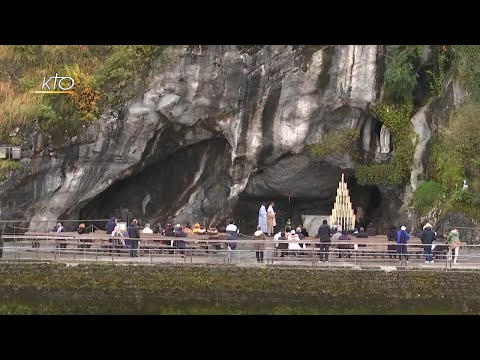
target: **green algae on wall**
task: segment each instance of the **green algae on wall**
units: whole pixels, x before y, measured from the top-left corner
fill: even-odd
[[[71,267],[59,264],[0,264],[0,313],[5,314],[443,314],[480,313],[480,272],[470,271],[397,271],[388,273],[376,270],[335,270],[267,268],[172,266],[138,266],[82,265]]]

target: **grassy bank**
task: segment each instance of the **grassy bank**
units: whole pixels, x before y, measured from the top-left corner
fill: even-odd
[[[6,314],[223,314],[435,314],[480,313],[480,272],[397,271],[388,273],[372,270],[325,270],[303,269],[173,266],[137,266],[81,265],[70,267],[59,264],[0,264],[0,313]]]

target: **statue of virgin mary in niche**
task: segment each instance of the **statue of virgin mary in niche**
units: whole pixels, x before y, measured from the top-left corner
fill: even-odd
[[[380,133],[380,153],[382,154],[386,154],[390,153],[390,132],[385,125],[386,124],[383,124]]]

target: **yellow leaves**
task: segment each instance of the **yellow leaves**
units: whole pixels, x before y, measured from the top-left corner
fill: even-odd
[[[75,106],[80,110],[88,112],[94,112],[97,108],[97,101],[102,97],[100,92],[89,87],[84,87],[79,90],[77,90],[73,96]]]
[[[95,89],[96,85],[95,78],[81,70],[78,64],[74,64],[76,65],[70,67],[66,66],[67,75],[73,78],[75,82],[73,99],[74,105],[77,109],[90,113],[97,111],[97,102],[101,97],[102,93]]]

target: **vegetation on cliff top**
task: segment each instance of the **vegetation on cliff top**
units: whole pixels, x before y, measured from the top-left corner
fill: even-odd
[[[54,143],[61,144],[66,138],[75,136],[82,125],[98,117],[100,113],[106,106],[119,104],[131,98],[139,88],[146,83],[153,60],[161,58],[165,46],[92,46],[88,45],[56,46],[33,45],[31,46],[0,46],[0,135],[4,140],[10,131],[17,127],[24,129],[34,124],[51,136]],[[43,78],[49,78],[56,75],[63,76],[70,76],[75,80],[74,95],[31,94],[31,90],[41,90]]]

